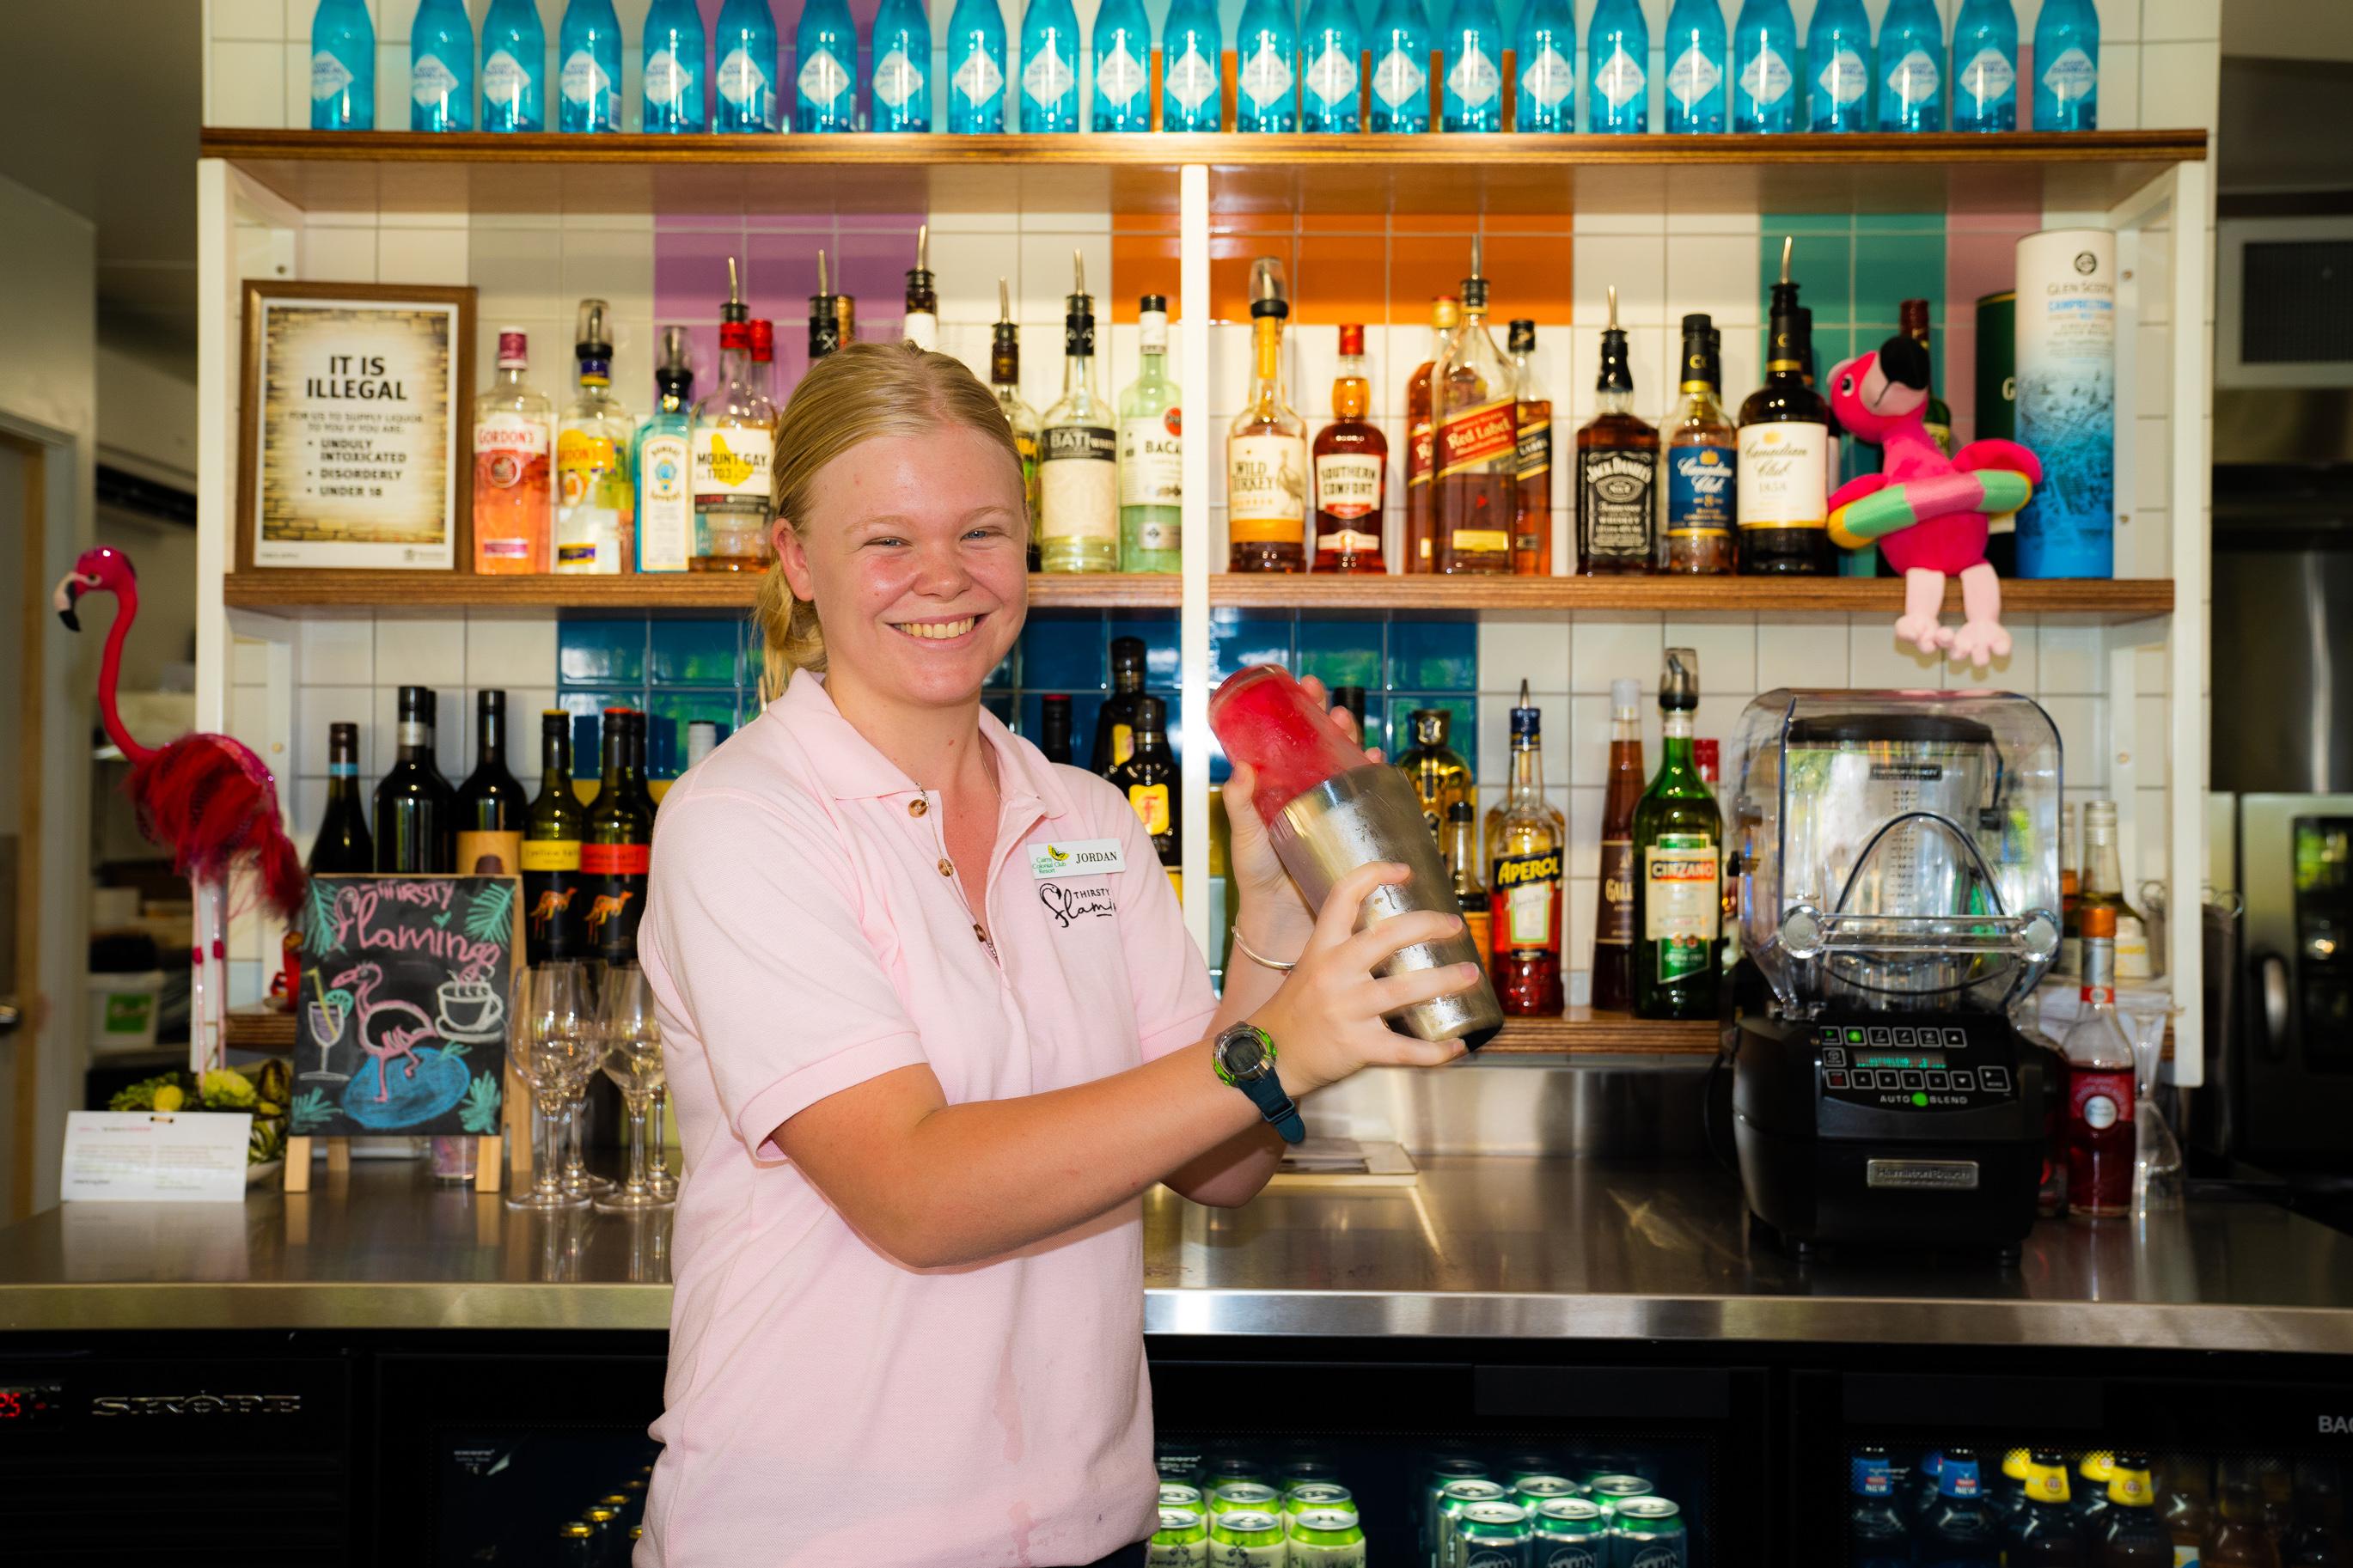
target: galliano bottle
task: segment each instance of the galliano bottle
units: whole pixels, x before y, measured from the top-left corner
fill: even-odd
[[[1074,289],[1066,300],[1064,389],[1042,421],[1039,468],[1040,570],[1050,572],[1113,572],[1119,568],[1118,489],[1116,416],[1094,384],[1095,321],[1092,296],[1086,289],[1082,254],[1073,250]]]
[[[1437,570],[1444,574],[1509,574],[1516,491],[1517,424],[1512,370],[1484,325],[1489,289],[1481,267],[1481,240],[1472,237],[1471,269],[1461,287],[1462,316],[1431,376],[1434,445],[1433,479]]]
[[[1810,344],[1789,267],[1793,241],[1785,238],[1778,280],[1771,289],[1766,382],[1743,403],[1739,422],[1735,507],[1739,531],[1739,571],[1744,574],[1831,574],[1835,565],[1827,530],[1827,498],[1831,444],[1827,406],[1807,381]]]
[[[635,567],[640,574],[688,571],[696,548],[691,477],[693,418],[688,329],[673,324],[663,329],[661,357],[655,373],[658,394],[657,406],[637,435],[631,463],[637,484]]]
[[[1305,424],[1288,404],[1283,380],[1282,336],[1289,311],[1281,262],[1262,257],[1252,264],[1253,374],[1245,409],[1231,425],[1227,442],[1229,569],[1235,572],[1301,572],[1306,568],[1304,540],[1310,482]]]
[[[1168,326],[1166,297],[1155,294],[1143,296],[1138,303],[1140,370],[1136,380],[1122,395],[1119,407],[1120,560],[1127,572],[1175,572],[1180,569],[1182,529],[1182,438],[1181,390],[1166,374]]]
[[[635,423],[610,392],[612,348],[608,305],[599,299],[580,302],[575,346],[580,393],[559,422],[555,462],[557,487],[554,540],[554,569],[563,574],[611,574],[624,571],[632,550],[630,521],[634,502],[628,461]]]

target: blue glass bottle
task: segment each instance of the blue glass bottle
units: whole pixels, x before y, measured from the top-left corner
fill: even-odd
[[[1570,133],[1575,131],[1576,106],[1575,85],[1577,46],[1573,6],[1566,0],[1524,0],[1513,47],[1516,76],[1514,130],[1525,132]]]
[[[714,97],[712,130],[723,133],[773,133],[783,126],[778,99],[779,40],[768,0],[726,0],[718,16],[712,47]],[[810,7],[804,5],[802,27],[808,27]],[[815,8],[823,16],[825,8],[821,4]]]
[[[480,42],[482,130],[491,132],[538,132],[545,131],[545,30],[533,0],[493,0],[483,22]]]
[[[946,57],[950,77],[948,90],[948,129],[953,133],[995,133],[1006,131],[1007,37],[997,0],[957,0],[951,14]]]
[[[1362,34],[1354,0],[1309,0],[1301,36],[1303,129],[1313,133],[1352,133],[1361,129],[1360,95]]]
[[[1675,0],[1668,22],[1665,50],[1664,130],[1671,134],[1721,133],[1727,130],[1728,44],[1723,13],[1716,0]]]
[[[375,44],[373,24],[364,0],[321,0],[313,17],[311,67],[311,129],[331,131],[366,131],[375,129]]]
[[[1245,0],[1236,33],[1236,86],[1235,131],[1256,132],[1289,132],[1298,130],[1295,60],[1299,58],[1296,16],[1293,0]]]
[[[803,133],[846,132],[856,129],[856,72],[859,55],[856,26],[845,0],[805,0],[795,33],[794,130]],[[740,0],[765,14],[769,0]],[[721,79],[723,117],[726,100],[726,79],[723,69]]]
[[[1588,27],[1588,132],[1596,133],[1642,133],[1648,132],[1648,27],[1639,0],[1599,0]]]
[[[932,33],[923,0],[883,0],[875,16],[871,38],[871,123],[877,132],[928,132],[932,127],[932,94],[931,88]]]
[[[1079,130],[1079,67],[1083,46],[1072,0],[1026,0],[1022,13],[1020,36],[1019,130],[1024,132],[1071,132]]]
[[[1818,0],[1807,37],[1810,130],[1819,133],[1870,130],[1873,112],[1871,27],[1862,0]]]
[[[1797,130],[1797,33],[1789,0],[1742,0],[1733,38],[1735,130],[1742,134],[1788,133]]]
[[[470,18],[460,0],[422,0],[411,26],[410,131],[428,132],[459,132],[472,129],[474,36]]]
[[[609,132],[622,130],[619,92],[622,77],[621,34],[612,0],[570,0],[559,29],[559,131],[565,133]]]
[[[2016,129],[2016,72],[2018,29],[2010,0],[1964,0],[1955,24],[1951,50],[1952,112],[1954,132],[2006,132]]]
[[[2033,37],[2034,80],[2031,124],[2035,131],[2073,132],[2095,130],[2099,59],[2100,26],[2094,0],[2044,0]]]
[[[1441,128],[1448,132],[1491,132],[1502,130],[1502,63],[1505,36],[1494,0],[1451,0],[1439,39],[1444,74],[1441,105]]]
[[[1370,97],[1371,130],[1377,133],[1419,133],[1430,129],[1430,102],[1428,82],[1431,29],[1423,0],[1382,0],[1370,40],[1373,67]]]
[[[1216,0],[1172,0],[1163,23],[1160,47],[1163,59],[1162,128],[1163,132],[1215,132],[1220,130],[1220,66],[1222,34]]]
[[[1936,0],[1891,0],[1881,24],[1878,48],[1878,130],[1890,132],[1937,132],[1943,130],[1944,108],[1942,68],[1944,37]]]
[[[1149,83],[1152,35],[1149,16],[1141,0],[1103,0],[1094,17],[1091,40],[1092,90],[1090,105],[1090,129],[1099,132],[1148,132],[1150,128],[1150,97]]]
[[[695,0],[653,0],[646,19],[642,39],[642,131],[650,133],[702,132],[707,128],[704,79],[706,36]]]

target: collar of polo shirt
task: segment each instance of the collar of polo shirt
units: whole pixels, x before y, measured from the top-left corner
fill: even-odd
[[[825,784],[835,798],[843,800],[920,795],[923,790],[839,712],[820,677],[807,670],[796,670],[780,700],[794,731],[807,740],[813,756],[820,757]],[[1055,766],[1032,749],[1017,745],[1012,732],[984,705],[977,715],[981,734],[997,752],[1003,809],[1027,805],[1053,817],[1069,816],[1075,808]]]

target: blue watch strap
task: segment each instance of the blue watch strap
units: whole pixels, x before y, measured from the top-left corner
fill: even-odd
[[[1303,1121],[1295,1103],[1283,1089],[1271,1064],[1265,1076],[1240,1086],[1261,1111],[1264,1120],[1274,1128],[1286,1143],[1294,1144],[1302,1142],[1304,1137]]]

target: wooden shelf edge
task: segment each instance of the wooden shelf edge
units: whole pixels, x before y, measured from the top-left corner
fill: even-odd
[[[1345,576],[1221,574],[1212,576],[1209,595],[1213,607],[1563,611],[1591,610],[1759,613],[1793,612],[1855,613],[1901,610],[1904,584],[1897,579],[1628,576],[1624,577],[1447,577],[1432,575]],[[2004,611],[2014,615],[2084,613],[2119,617],[2170,614],[2176,602],[2172,579],[2123,580],[2017,580],[2002,584]],[[1945,610],[1960,609],[1958,584],[1947,584]]]
[[[1580,1005],[1569,1007],[1561,1018],[1510,1018],[1500,1035],[1481,1049],[1481,1055],[1713,1057],[1718,1049],[1719,1032],[1716,1021],[1658,1022],[1638,1019],[1628,1014],[1601,1011]]]
[[[291,1054],[297,1044],[295,1016],[292,1011],[262,1004],[230,1008],[226,1016],[226,1043],[228,1048],[270,1055]]]
[[[620,614],[656,612],[749,612],[757,591],[757,574],[652,574],[609,576],[494,575],[373,570],[257,569],[229,574],[224,580],[224,603],[231,608],[275,615],[336,609],[416,613],[451,607],[506,611],[538,609]],[[1181,580],[1173,574],[1039,574],[1030,577],[1029,602],[1032,608],[1176,608],[1180,602]]]

